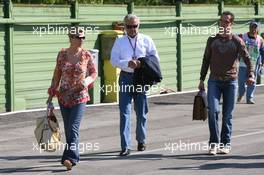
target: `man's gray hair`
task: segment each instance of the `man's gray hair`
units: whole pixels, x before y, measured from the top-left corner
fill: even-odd
[[[124,18],[124,22],[136,19],[139,21],[139,17],[133,14],[127,14]]]

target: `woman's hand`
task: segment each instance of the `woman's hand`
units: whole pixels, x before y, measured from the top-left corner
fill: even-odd
[[[51,103],[53,98],[50,94],[46,102],[47,105]]]
[[[88,88],[88,87],[92,82],[93,84],[93,81],[92,77],[89,76],[87,77],[82,81],[82,86],[83,84],[84,88]]]

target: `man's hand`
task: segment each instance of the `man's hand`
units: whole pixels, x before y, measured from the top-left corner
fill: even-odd
[[[252,85],[256,82],[255,81],[254,77],[250,77],[249,79],[248,77],[247,84],[248,85]]]
[[[205,90],[204,85],[204,83],[201,79],[200,82],[198,86],[198,89],[201,90]]]
[[[133,69],[140,68],[141,64],[139,60],[130,60],[128,63],[128,67],[129,67]]]
[[[135,68],[140,68],[141,66],[141,62],[138,60],[136,60],[137,67]]]

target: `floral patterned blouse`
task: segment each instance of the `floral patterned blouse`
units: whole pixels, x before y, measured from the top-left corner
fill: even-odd
[[[82,81],[88,76],[92,77],[93,82],[96,78],[97,74],[94,62],[91,54],[85,49],[81,49],[80,60],[75,64],[70,63],[67,58],[67,49],[62,49],[58,55],[51,86],[48,91],[48,94],[52,96],[57,96],[60,104],[66,107],[71,107],[77,104],[81,103],[85,103],[90,100],[88,92],[88,87],[84,87]]]

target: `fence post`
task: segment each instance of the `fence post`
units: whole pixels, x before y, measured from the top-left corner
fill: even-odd
[[[13,51],[13,30],[14,32],[13,24],[6,24],[4,25],[5,31],[5,58],[5,68],[6,88],[6,110],[7,112],[12,111],[14,111],[15,101],[14,81],[14,70]],[[12,4],[11,0],[5,0],[3,4],[4,19],[5,18],[12,18]]]
[[[259,3],[258,1],[254,3],[254,7],[255,15],[259,15],[260,13],[260,1]],[[261,77],[256,74],[257,78],[257,84],[261,84]],[[255,21],[259,22],[260,20],[259,19],[255,19]]]
[[[176,22],[176,26],[178,30],[177,34],[176,35],[176,58],[177,78],[177,91],[182,91],[182,45],[181,38],[182,38],[181,34],[181,30],[182,22],[181,20],[177,20]],[[180,0],[176,0],[176,17],[181,17],[182,15],[182,1]]]
[[[131,0],[127,3],[127,12],[128,14],[132,14],[134,10],[134,2],[135,1]]]
[[[221,16],[222,12],[223,14],[224,8],[224,0],[219,0],[218,3],[218,16]]]
[[[260,9],[260,2],[258,1],[254,3],[254,5],[255,15],[259,15]]]
[[[79,14],[78,1],[79,0],[71,0],[70,3],[70,11],[71,15],[70,18],[75,19],[77,19]],[[79,24],[80,23],[72,23],[72,26],[75,26]]]

